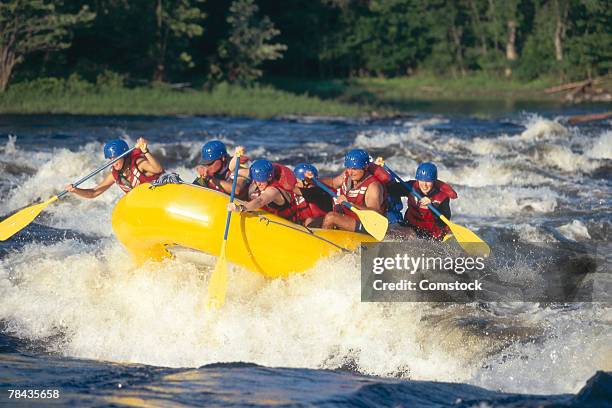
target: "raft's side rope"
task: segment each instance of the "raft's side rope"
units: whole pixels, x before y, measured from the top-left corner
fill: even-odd
[[[318,239],[330,244],[343,251],[344,252],[352,252],[345,248],[340,246],[333,242],[327,239],[317,235],[310,229],[304,226],[307,231],[305,231],[302,229],[276,221],[270,219],[264,216],[258,215],[259,220],[265,222],[267,226],[270,223],[276,224],[282,226],[301,232]]]

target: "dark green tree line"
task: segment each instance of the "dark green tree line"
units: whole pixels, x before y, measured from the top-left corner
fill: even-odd
[[[421,71],[461,78],[471,72],[483,72],[500,78],[511,77],[529,80],[545,75],[567,80],[608,74],[612,68],[612,8],[607,0],[285,0],[82,0],[67,2],[44,0],[5,0],[0,5],[0,89],[4,89],[14,72],[19,78],[78,75],[92,81],[102,72],[111,71],[128,79],[128,83],[137,84],[159,81],[203,83],[208,78],[245,84],[256,80],[264,74],[306,78],[342,78],[360,76],[398,77]]]

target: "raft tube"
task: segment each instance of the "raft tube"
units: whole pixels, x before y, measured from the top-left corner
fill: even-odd
[[[142,184],[121,198],[114,208],[112,216],[112,226],[116,236],[138,264],[151,260],[159,261],[172,256],[167,247],[180,246],[219,256],[227,215],[226,206],[230,199],[227,195],[199,186],[187,184],[169,184],[153,188],[148,184]],[[270,278],[284,277],[292,273],[298,273],[310,269],[320,260],[346,250],[353,251],[363,242],[377,242],[374,238],[368,235],[352,232],[336,230],[308,229],[266,212],[236,213],[232,214],[226,251],[226,257],[230,262]]]

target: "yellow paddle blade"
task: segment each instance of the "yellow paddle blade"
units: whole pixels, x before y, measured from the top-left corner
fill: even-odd
[[[212,274],[208,288],[208,309],[222,307],[225,301],[228,278],[228,271],[225,256],[226,241],[224,240],[222,244],[221,252]]]
[[[357,214],[366,231],[379,241],[383,240],[387,232],[388,226],[388,219],[384,216],[372,210],[364,210],[358,209],[353,206],[351,210]]]
[[[23,209],[11,216],[1,222],[0,223],[0,241],[6,240],[31,223],[38,215],[41,212],[51,203],[58,199],[57,195],[46,201]]]
[[[465,252],[472,256],[481,257],[488,257],[490,254],[490,249],[487,243],[485,242],[473,232],[467,228],[453,223],[444,216],[439,218],[448,225],[453,235]]]

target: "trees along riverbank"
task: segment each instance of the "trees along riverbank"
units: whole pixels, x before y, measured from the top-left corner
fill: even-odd
[[[512,104],[524,102],[587,101],[606,100],[610,93],[612,45],[612,10],[604,0],[579,1],[575,0],[478,0],[460,1],[420,0],[315,0],[307,2],[288,0],[281,9],[275,0],[228,0],[222,1],[184,0],[136,0],[128,2],[112,0],[7,0],[0,2],[0,113],[174,114],[230,115],[264,117],[283,115],[387,116],[409,111],[417,104],[433,101]],[[550,89],[570,89],[565,96]]]

